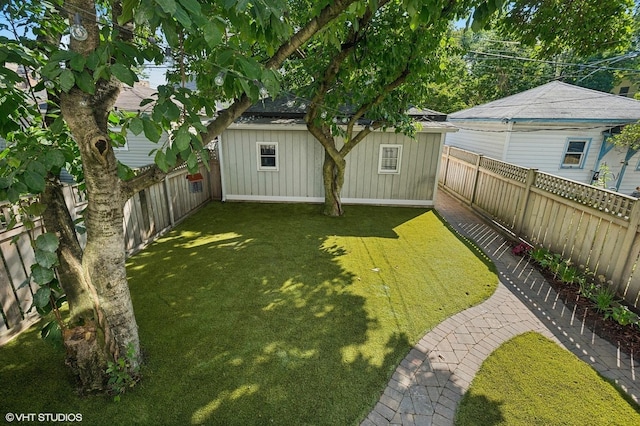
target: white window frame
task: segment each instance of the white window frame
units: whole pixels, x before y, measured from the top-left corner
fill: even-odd
[[[278,171],[279,169],[278,142],[256,142],[257,154],[257,171]],[[269,155],[263,155],[261,149],[264,146],[275,146],[275,153],[273,156]],[[266,166],[262,164],[262,157],[275,157],[275,166]]]
[[[560,167],[564,169],[580,169],[584,168],[585,161],[588,154],[589,149],[591,141],[591,138],[582,138],[575,137],[567,139],[563,152]],[[584,148],[582,152],[568,152],[572,142],[584,142]],[[569,164],[564,161],[568,155],[575,155],[580,154],[580,161],[576,164]]]
[[[379,150],[378,174],[400,174],[401,167],[402,151],[402,144],[381,144]],[[397,149],[397,160],[395,169],[391,169],[383,168],[383,161],[386,159],[383,155],[384,151],[389,148]]]

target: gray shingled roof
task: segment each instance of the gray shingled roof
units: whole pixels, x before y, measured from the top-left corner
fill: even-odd
[[[285,94],[275,99],[267,98],[256,103],[249,108],[243,115],[244,117],[259,118],[297,118],[302,119],[306,113],[309,102],[290,94]],[[406,111],[408,115],[419,121],[430,121],[445,122],[447,115],[430,109],[421,109],[413,107]],[[348,116],[353,113],[353,107],[345,104],[340,110],[342,114]]]
[[[131,112],[143,111],[148,112],[152,110],[154,102],[149,103],[142,107],[140,105],[141,101],[148,98],[155,99],[157,98],[157,90],[144,84],[137,84],[133,87],[123,85],[120,93],[116,101],[115,106],[118,109]]]
[[[629,123],[640,120],[640,101],[620,96],[581,87],[561,82],[555,81],[520,93],[468,109],[449,114],[450,121],[465,120],[493,121],[497,120],[542,121],[577,121]]]

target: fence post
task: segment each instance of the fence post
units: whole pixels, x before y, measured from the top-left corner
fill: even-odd
[[[448,171],[449,169],[450,147],[450,146],[446,145],[445,144],[443,152],[444,151],[446,151],[445,155],[444,174],[442,184],[442,186],[446,188]]]
[[[524,218],[529,200],[531,193],[531,189],[535,182],[536,175],[537,173],[537,169],[528,169],[527,174],[523,196],[520,199],[516,211],[516,220],[515,224],[513,231],[517,236],[521,235],[523,224]]]
[[[635,200],[632,209],[630,213],[628,227],[619,251],[619,255],[612,274],[612,279],[614,283],[614,289],[616,292],[620,289],[624,276],[625,271],[630,270],[632,265],[636,259],[628,255],[632,248],[637,237],[638,231],[638,227],[640,223],[640,201]]]
[[[478,154],[474,168],[473,179],[472,192],[470,198],[469,204],[472,205],[474,204],[476,196],[479,173],[480,164],[483,157],[483,155]]]
[[[173,202],[171,198],[172,196],[170,189],[170,187],[168,181],[168,177],[170,176],[166,175],[163,181],[163,185],[166,197],[167,205],[171,226],[175,226],[175,219],[173,207]]]

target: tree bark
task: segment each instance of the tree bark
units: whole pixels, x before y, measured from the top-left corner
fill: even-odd
[[[342,158],[337,161],[325,151],[325,159],[323,165],[323,180],[325,192],[324,214],[328,216],[333,216],[335,217],[342,216],[344,212],[342,207],[341,196],[341,192],[344,181],[344,176],[346,164],[346,161]]]
[[[126,276],[123,219],[124,198],[117,173],[117,163],[106,129],[106,117],[119,93],[120,84],[113,79],[109,82],[99,81],[95,96],[90,96],[75,88],[61,98],[61,110],[79,146],[84,170],[88,202],[85,214],[85,220],[87,231],[87,244],[85,248],[82,263],[85,279],[96,290],[95,308],[98,314],[98,321],[104,332],[105,343],[112,357],[116,359],[126,354],[129,347],[133,348],[132,370],[138,367],[139,359],[139,338]]]
[[[70,313],[69,325],[73,326],[95,321],[96,316],[92,297],[85,279],[82,267],[82,249],[78,240],[75,225],[67,207],[61,185],[57,178],[50,176],[40,201],[47,206],[42,216],[45,228],[49,232],[54,232],[59,240],[58,256],[60,265],[57,269],[60,284],[66,295]]]

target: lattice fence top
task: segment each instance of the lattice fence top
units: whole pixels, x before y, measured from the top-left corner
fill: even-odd
[[[479,155],[475,153],[458,148],[450,147],[449,152],[450,156],[472,164],[475,164]]]
[[[623,219],[628,220],[634,203],[636,202],[635,198],[578,182],[569,180],[538,171],[534,185],[535,187],[562,197],[619,217]]]
[[[485,169],[489,170],[495,173],[500,175],[522,183],[526,182],[528,171],[529,169],[493,159],[485,157],[482,157],[480,161],[480,166]]]

